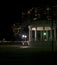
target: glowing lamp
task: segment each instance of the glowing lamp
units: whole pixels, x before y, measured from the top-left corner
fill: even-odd
[[[46,32],[44,32],[43,35],[46,35]]]

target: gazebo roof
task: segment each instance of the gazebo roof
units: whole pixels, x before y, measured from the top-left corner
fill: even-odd
[[[32,27],[35,27],[40,26],[38,27],[43,26],[51,26],[52,25],[52,21],[44,20],[39,20],[37,21],[33,21],[31,24]]]

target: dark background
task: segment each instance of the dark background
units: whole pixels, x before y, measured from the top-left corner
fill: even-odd
[[[12,27],[10,27],[14,24],[12,23],[19,22],[21,26],[22,23],[23,24],[22,20],[21,16],[22,17],[21,15],[22,9],[25,9],[29,7],[29,8],[32,7],[42,7],[40,8],[47,6],[49,6],[56,5],[56,1],[54,0],[37,0],[39,1],[36,0],[34,1],[24,1],[14,2],[10,2],[4,3],[6,2],[1,3],[0,8],[0,40],[3,40],[1,39],[6,38],[6,40],[13,40],[14,36],[13,35]]]
[[[4,37],[8,40],[12,40],[14,38],[11,26],[12,26],[13,23],[18,22],[21,24],[23,23],[21,17],[22,7],[24,9],[25,8],[26,9],[28,7],[40,7],[38,6],[43,7],[47,6],[45,5],[49,6],[51,5],[51,6],[56,4],[56,1],[52,0],[48,0],[42,1],[44,0],[40,1],[42,0],[38,1],[34,0],[36,1],[25,1],[23,0],[23,1],[16,3],[15,4],[13,0],[13,3],[7,2],[6,4],[5,2],[1,4],[0,9],[0,39],[1,41]],[[21,64],[25,65],[29,65],[32,64],[30,65],[35,64],[41,65],[42,64],[47,65],[51,64],[49,65],[57,63],[57,59],[56,61],[57,57],[57,53],[43,52],[41,52],[37,53],[39,52],[34,53],[36,52],[32,53],[33,52],[29,53],[28,50],[26,53],[26,51],[21,53],[21,50],[23,50],[22,48],[20,51],[16,52],[14,52],[14,48],[12,53],[11,50],[12,50],[11,48],[9,53],[9,51],[5,51],[2,49],[3,50],[0,49],[1,50],[0,53],[0,61],[1,59],[0,64],[8,64],[6,65],[15,64],[20,64],[21,65]]]

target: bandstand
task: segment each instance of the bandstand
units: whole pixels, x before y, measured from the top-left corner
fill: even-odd
[[[56,24],[54,22],[52,27],[52,21],[44,20],[38,20],[40,21],[35,21],[30,25],[28,26],[29,30],[29,41],[52,41],[52,38],[55,42],[56,40]]]

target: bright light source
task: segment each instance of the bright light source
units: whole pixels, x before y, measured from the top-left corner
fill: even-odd
[[[26,38],[27,38],[26,34],[25,37]]]
[[[27,38],[27,36],[26,35],[22,35],[22,38]]]
[[[26,37],[24,36],[26,35],[22,35],[22,38]]]
[[[43,35],[46,35],[46,32],[44,32]]]

